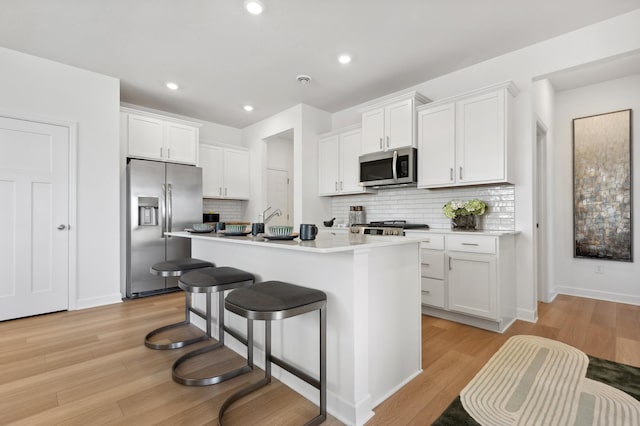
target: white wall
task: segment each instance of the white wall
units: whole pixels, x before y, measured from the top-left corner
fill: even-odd
[[[119,80],[91,72],[6,49],[0,47],[0,113],[18,118],[26,118],[68,123],[77,123],[77,200],[76,223],[70,224],[75,233],[77,247],[76,288],[71,290],[76,293],[75,307],[82,308],[120,301],[120,228],[119,165],[120,157],[119,134]]]
[[[515,185],[516,203],[516,229],[520,231],[517,239],[516,256],[517,274],[518,318],[533,321],[537,318],[537,290],[535,280],[536,253],[533,243],[534,224],[533,205],[533,176],[535,153],[535,123],[533,99],[533,81],[541,76],[587,63],[631,52],[640,49],[640,9],[630,13],[494,58],[478,64],[411,87],[434,101],[506,80],[513,80],[521,92],[515,100],[516,115],[515,119],[516,177]],[[360,105],[334,114],[332,124],[336,128],[360,122],[358,110]],[[415,54],[420,55],[419,45],[417,45]]]
[[[575,295],[636,304],[640,304],[640,262],[638,262],[638,248],[640,248],[640,233],[638,229],[640,206],[640,175],[637,171],[640,164],[640,137],[634,134],[632,150],[634,170],[633,177],[633,198],[634,228],[633,245],[635,252],[633,263],[590,259],[573,259],[573,193],[572,164],[572,120],[576,118],[632,108],[632,129],[640,129],[640,73],[631,76],[575,89],[556,93],[555,114],[556,125],[554,150],[555,164],[553,171],[555,208],[553,212],[557,235],[555,249],[556,267],[553,279],[558,293]],[[602,266],[603,273],[598,275],[595,271],[596,266]]]
[[[318,165],[317,161],[318,139],[318,134],[330,130],[331,118],[328,113],[306,105],[299,104],[260,122],[242,129],[243,143],[250,151],[251,187],[250,199],[247,206],[245,221],[257,221],[259,213],[266,208],[266,182],[267,154],[266,139],[283,132],[293,129],[293,141],[294,169],[293,173],[294,213],[293,223],[296,227],[301,223],[321,223],[323,217],[331,212],[331,205],[330,201],[317,196],[318,186]]]

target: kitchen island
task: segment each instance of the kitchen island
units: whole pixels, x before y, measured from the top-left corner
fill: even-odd
[[[322,233],[313,241],[268,241],[258,237],[234,237],[217,234],[192,234],[185,232],[167,233],[174,237],[192,238],[192,257],[212,261],[218,266],[233,266],[255,274],[258,281],[279,280],[324,291],[327,295],[327,402],[329,413],[347,424],[361,425],[372,417],[374,408],[421,372],[421,326],[420,245],[419,240],[405,237],[383,237],[363,235]],[[273,323],[273,354],[317,377],[319,357],[318,314],[311,313]],[[317,390],[274,365],[274,376],[318,405]],[[256,362],[262,367],[263,327],[255,326]],[[246,327],[244,319],[227,312],[226,324],[244,334]],[[244,346],[228,335],[225,341],[230,348],[240,354],[245,354]],[[204,306],[204,295],[196,294],[196,306]],[[204,327],[202,323],[194,316],[194,324]]]

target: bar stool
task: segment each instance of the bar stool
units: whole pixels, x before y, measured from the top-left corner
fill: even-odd
[[[181,276],[178,282],[179,287],[187,293],[207,293],[207,303],[206,307],[207,317],[206,322],[207,336],[211,337],[211,295],[216,292],[218,300],[218,339],[217,343],[194,350],[182,356],[175,361],[172,367],[172,376],[175,382],[189,386],[203,386],[216,384],[253,370],[253,324],[251,319],[247,319],[247,340],[233,330],[225,326],[224,319],[224,291],[253,285],[255,280],[253,274],[231,267],[210,267],[187,273]],[[195,378],[180,374],[177,369],[191,359],[201,355],[224,347],[225,331],[247,346],[247,364],[241,367],[213,377]]]
[[[226,410],[236,401],[270,383],[271,379],[271,362],[286,370],[318,389],[320,393],[320,411],[319,415],[310,420],[306,425],[317,425],[326,420],[326,316],[325,311],[327,298],[325,292],[278,281],[259,282],[253,286],[234,290],[227,295],[225,303],[226,309],[250,320],[265,320],[265,375],[263,379],[240,390],[228,397],[221,406],[218,416],[219,421],[222,425],[222,418]],[[276,357],[271,354],[271,321],[283,319],[314,311],[319,309],[320,317],[320,368],[319,381],[285,361]]]
[[[145,336],[145,346],[152,349],[161,350],[175,349],[207,339],[209,336],[205,335],[167,344],[158,344],[150,341],[151,338],[165,331],[190,324],[190,311],[204,319],[204,314],[192,307],[191,302],[191,295],[185,292],[185,320],[180,322],[161,327],[152,331]],[[216,266],[211,262],[193,258],[181,258],[159,262],[151,266],[150,273],[163,277],[178,277],[187,272],[208,267]]]

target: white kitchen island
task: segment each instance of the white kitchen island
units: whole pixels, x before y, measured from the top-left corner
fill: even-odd
[[[347,424],[362,425],[375,414],[372,409],[421,372],[421,329],[420,242],[411,238],[322,233],[313,241],[266,241],[259,238],[222,236],[215,234],[192,234],[185,232],[174,232],[167,235],[192,239],[192,257],[212,261],[218,266],[232,266],[255,274],[258,281],[279,280],[324,291],[327,295],[327,403],[329,413]],[[318,313],[309,313],[273,323],[273,354],[317,377],[319,360]],[[318,405],[318,390],[273,365],[274,376]],[[257,320],[255,327],[256,363],[263,368],[264,329]],[[226,324],[245,335],[246,323],[244,319],[227,311]],[[245,354],[244,346],[227,334],[225,343],[239,354]],[[204,294],[196,294],[196,306],[204,306]]]

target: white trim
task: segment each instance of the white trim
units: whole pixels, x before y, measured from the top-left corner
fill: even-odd
[[[534,323],[537,322],[537,311],[535,310],[530,310],[518,308],[516,312],[517,318],[519,320],[521,320]]]
[[[640,296],[627,294],[608,292],[587,289],[568,286],[558,286],[556,289],[557,293],[566,295],[582,297],[619,303],[636,305],[640,305]]]
[[[83,299],[78,299],[76,309],[80,310],[90,308],[102,306],[111,304],[122,303],[122,296],[119,292],[109,295],[96,297],[92,297]]]

